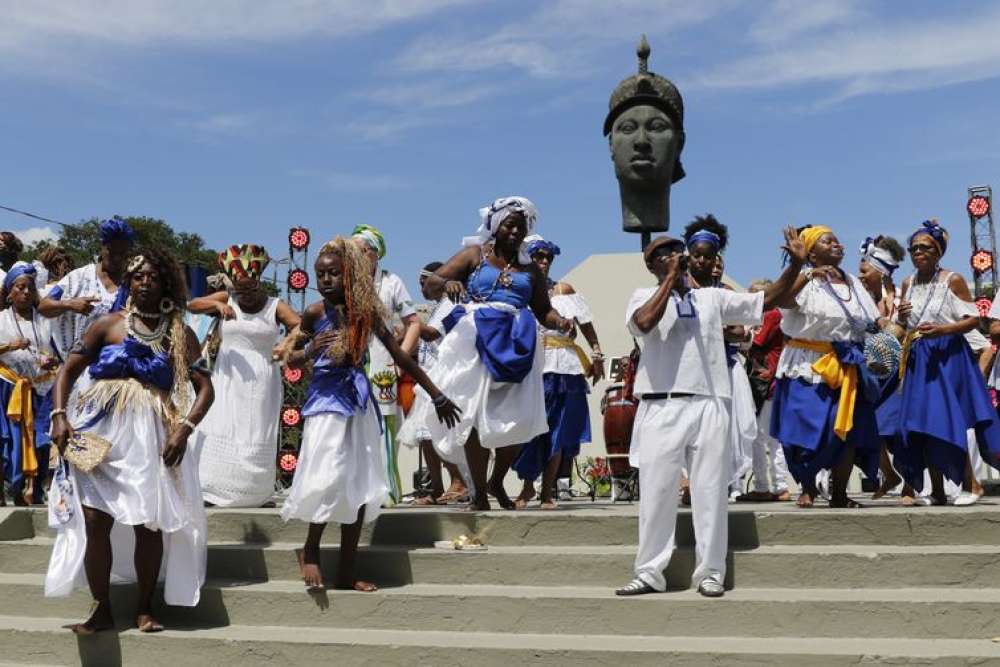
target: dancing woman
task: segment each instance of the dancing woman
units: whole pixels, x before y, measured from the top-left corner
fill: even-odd
[[[220,265],[233,284],[233,295],[223,291],[189,301],[190,312],[216,314],[221,318],[221,342],[212,375],[216,402],[191,439],[199,458],[199,475],[205,502],[219,507],[258,507],[268,501],[274,491],[279,419],[283,396],[280,366],[275,359],[277,343],[282,325],[290,332],[300,323],[299,315],[279,298],[269,296],[262,290],[260,279],[270,259],[265,248],[251,244],[231,247],[219,256]]]
[[[4,464],[3,476],[7,478],[16,505],[41,504],[49,465],[49,412],[51,408],[50,391],[60,362],[51,350],[49,321],[37,313],[36,268],[30,264],[18,261],[5,275],[0,299],[8,307],[0,313],[0,432],[0,459]],[[0,488],[0,506],[4,503],[3,492]]]
[[[573,329],[569,332],[541,328],[545,351],[544,382],[545,404],[549,430],[523,447],[512,467],[524,482],[522,490],[515,502],[515,508],[523,509],[535,495],[533,482],[542,476],[540,499],[542,509],[556,509],[552,491],[563,461],[570,461],[579,454],[581,443],[590,442],[591,432],[587,395],[589,391],[586,379],[591,378],[594,384],[604,377],[604,359],[593,323],[593,316],[584,299],[569,283],[549,280],[551,264],[561,250],[557,245],[535,234],[527,239],[527,253],[546,280],[551,303],[560,315],[573,322]],[[577,325],[593,351],[589,359],[574,340]]]
[[[411,416],[400,432],[401,442],[416,445],[420,423],[428,427],[436,448],[443,458],[458,463],[463,455],[467,458],[476,497],[471,509],[489,510],[488,490],[507,510],[514,506],[503,487],[503,479],[519,451],[516,446],[548,431],[544,394],[544,349],[537,332],[538,321],[547,329],[569,332],[574,324],[552,308],[544,276],[528,257],[523,240],[534,231],[538,211],[527,198],[502,197],[480,211],[481,222],[477,236],[462,241],[467,247],[448,260],[427,283],[438,293],[445,292],[457,306],[444,322],[449,330],[439,348],[439,360],[429,375],[464,411],[456,429],[448,431],[434,421],[429,397],[419,390]],[[490,450],[496,450],[494,469],[487,485],[487,470]]]
[[[142,633],[163,630],[152,614],[152,597],[162,563],[166,563],[164,599],[168,605],[196,606],[206,568],[206,522],[201,500],[195,457],[186,455],[187,440],[214,400],[211,381],[197,363],[200,352],[196,335],[182,323],[187,289],[177,261],[164,250],[150,247],[130,259],[122,276],[124,309],[96,320],[72,349],[53,389],[52,440],[63,455],[74,431],[104,440],[112,445],[104,458],[89,472],[71,469],[72,493],[50,494],[50,522],[58,530],[46,580],[46,596],[69,595],[84,569],[95,604],[88,620],[71,628],[80,635],[114,627],[108,588],[114,562],[117,575],[138,580],[137,626]],[[128,555],[118,552],[112,559],[112,543],[131,546],[130,536],[118,529],[112,541],[112,529],[116,524],[133,527],[135,572],[130,572]],[[94,382],[70,399],[72,385],[85,371]]]
[[[313,362],[313,375],[302,411],[305,421],[298,466],[281,514],[283,520],[298,519],[309,523],[308,535],[299,560],[304,581],[310,589],[324,586],[320,566],[320,542],[327,522],[341,523],[340,559],[334,587],[374,592],[375,585],[355,578],[356,550],[363,522],[374,521],[389,490],[378,407],[363,365],[372,335],[380,340],[397,365],[412,376],[430,396],[438,420],[449,428],[457,421],[459,410],[428,378],[411,357],[403,352],[383,320],[383,313],[365,257],[354,242],[339,237],[321,247],[314,268],[322,300],[307,307],[299,330],[290,336],[288,362],[294,368]]]
[[[903,281],[897,323],[907,330],[900,370],[901,393],[898,424],[903,443],[894,451],[896,468],[917,492],[923,489],[925,469],[930,472],[932,487],[930,502],[943,505],[947,501],[942,476],[971,490],[973,483],[967,431],[973,428],[982,458],[996,468],[1000,465],[1000,426],[982,374],[964,334],[977,327],[979,316],[964,279],[958,274],[941,267],[940,261],[948,247],[948,232],[934,220],[927,220],[909,238],[909,251],[916,273]]]
[[[860,281],[840,268],[845,250],[829,226],[805,227],[799,234],[811,267],[802,273],[791,295],[777,302],[782,308],[782,331],[790,338],[782,352],[776,373],[777,381],[773,399],[771,434],[783,445],[789,470],[802,489],[798,502],[799,507],[812,507],[818,494],[816,476],[820,471],[833,470],[830,507],[861,507],[848,497],[846,490],[852,468],[856,462],[870,479],[874,479],[878,471],[879,451],[874,406],[878,391],[865,381],[863,343],[867,332],[888,321],[880,317],[875,303]]]
[[[897,289],[892,277],[905,255],[902,247],[894,238],[884,236],[867,238],[860,248],[861,256],[858,277],[876,304],[880,316],[888,319],[890,323],[886,328],[901,340],[905,332],[894,323],[897,306]],[[881,396],[876,406],[876,417],[880,439],[880,463],[881,481],[878,488],[872,495],[873,500],[882,498],[903,481],[892,465],[890,451],[894,448],[889,444],[899,438],[899,415],[900,395],[898,391],[898,374],[894,374],[882,382]],[[908,504],[907,498],[912,498],[912,489],[906,484],[902,494],[903,503]]]

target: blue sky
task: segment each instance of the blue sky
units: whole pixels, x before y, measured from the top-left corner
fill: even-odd
[[[780,228],[789,223],[831,224],[852,251],[867,234],[888,233],[903,237],[925,217],[939,216],[955,239],[945,264],[968,272],[968,221],[963,209],[968,185],[1000,184],[1000,39],[1000,6],[995,2],[721,0],[551,1],[367,0],[363,2],[287,0],[39,0],[29,3],[4,0],[0,39],[0,203],[68,221],[113,214],[159,216],[180,230],[199,232],[211,246],[257,241],[282,257],[288,226],[307,225],[319,241],[366,221],[385,230],[390,251],[385,263],[415,287],[415,274],[426,261],[446,258],[477,225],[477,209],[497,196],[523,193],[539,205],[541,232],[564,248],[554,271],[561,274],[591,253],[635,251],[638,239],[621,231],[617,188],[601,127],[611,89],[635,69],[635,43],[643,31],[652,45],[651,69],[676,81],[685,98],[687,141],[683,157],[688,176],[672,190],[672,229],[677,232],[693,215],[711,211],[731,228],[728,272],[741,282],[779,272]],[[1,213],[0,226],[32,238],[48,233],[27,219]]]

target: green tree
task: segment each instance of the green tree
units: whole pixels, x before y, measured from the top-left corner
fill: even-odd
[[[162,220],[148,217],[126,217],[124,218],[137,233],[139,245],[156,246],[170,250],[181,263],[200,266],[212,271],[218,268],[218,254],[215,250],[205,247],[204,240],[197,234],[176,231]],[[31,260],[48,247],[57,246],[65,249],[71,255],[77,267],[93,262],[100,249],[99,219],[93,218],[74,225],[68,225],[62,228],[59,238],[54,241],[42,241],[29,246],[22,254],[22,259]]]

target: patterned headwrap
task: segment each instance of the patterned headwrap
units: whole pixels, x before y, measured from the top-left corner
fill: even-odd
[[[23,276],[30,276],[34,281],[37,271],[34,265],[23,261],[20,261],[15,263],[7,273],[4,279],[3,284],[4,292],[9,293],[14,284],[17,279]]]
[[[259,280],[271,260],[265,248],[254,244],[243,244],[238,246],[233,245],[219,255],[219,265],[231,280],[243,277],[248,277]]]
[[[930,219],[923,222],[921,226],[909,237],[908,244],[912,244],[914,238],[919,235],[926,235],[930,237],[937,247],[941,256],[946,253],[949,237],[947,230],[940,225],[936,219]]]
[[[553,242],[545,240],[542,236],[536,234],[526,237],[524,242],[527,248],[528,255],[531,256],[540,251],[549,253],[554,257],[561,254],[561,248]]]
[[[719,235],[707,229],[701,229],[691,234],[690,238],[687,241],[687,248],[690,250],[695,243],[707,243],[712,246],[713,250],[717,253],[721,247],[721,239]]]
[[[860,245],[861,260],[867,263],[883,275],[891,277],[899,265],[888,250],[878,247],[875,239],[869,237]]]
[[[365,224],[359,224],[353,229],[352,234],[353,238],[362,240],[378,253],[379,260],[385,257],[387,250],[383,234],[376,228]]]
[[[811,252],[818,240],[825,234],[832,233],[832,229],[827,226],[819,225],[817,226],[811,226],[806,228],[799,233],[799,237],[805,246],[807,253]]]
[[[137,239],[136,233],[126,221],[116,215],[115,217],[101,222],[99,228],[100,239],[102,245],[107,245],[112,242],[118,240],[123,240],[128,241],[131,245],[135,243]]]
[[[475,236],[463,238],[463,246],[482,245],[493,239],[501,223],[512,214],[518,212],[522,214],[526,223],[526,237],[533,234],[538,219],[538,210],[528,198],[517,196],[497,198],[490,206],[481,208],[479,212],[481,222]],[[528,264],[530,260],[526,244],[522,243],[519,253],[519,263]]]

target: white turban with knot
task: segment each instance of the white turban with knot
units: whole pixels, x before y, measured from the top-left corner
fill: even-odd
[[[881,248],[876,245],[876,240],[869,237],[861,244],[860,250],[862,261],[867,263],[873,268],[885,276],[891,277],[894,272],[898,268],[898,264],[888,250]]]
[[[492,204],[479,210],[481,223],[475,236],[466,237],[462,240],[464,246],[488,244],[494,237],[501,223],[513,213],[522,213],[526,223],[526,237],[531,235],[535,228],[538,216],[538,210],[528,198],[517,196],[497,198]],[[518,261],[522,264],[530,264],[530,258],[527,252],[527,243],[521,242]]]

